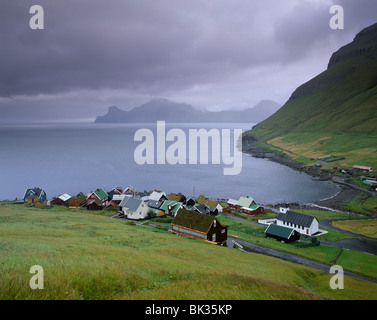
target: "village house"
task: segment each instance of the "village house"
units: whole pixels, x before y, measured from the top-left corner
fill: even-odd
[[[175,194],[177,193],[170,193],[168,197],[168,200],[179,202],[186,203],[186,197],[181,193]]]
[[[153,191],[150,195],[148,199],[148,200],[159,201],[163,202],[163,201],[167,200],[167,197],[165,192],[163,192]]]
[[[44,205],[46,204],[47,200],[47,196],[46,192],[42,189],[38,187],[33,187],[35,188],[30,188],[26,189],[26,190],[23,197],[24,202],[25,202],[28,204],[33,204],[37,206]]]
[[[223,212],[223,208],[218,201],[211,200],[202,195],[201,195],[197,198],[196,202],[199,204],[204,204],[209,207],[213,207],[217,209],[218,212]]]
[[[190,210],[193,210],[204,214],[217,215],[218,215],[218,211],[217,208],[213,207],[210,207],[205,204],[197,204]]]
[[[196,205],[196,201],[194,197],[187,197],[185,206],[189,209]]]
[[[240,212],[246,214],[251,215],[255,215],[264,213],[264,207],[261,206],[256,204],[253,204],[249,207],[241,207]]]
[[[161,205],[162,207],[163,201],[149,200],[147,203],[148,207],[152,208],[153,209],[160,209]]]
[[[69,195],[67,194],[62,194],[51,200],[51,204],[54,205],[68,205],[69,201],[73,198]]]
[[[222,225],[215,216],[200,213],[195,211],[191,211],[183,209],[180,209],[172,222],[170,227],[169,232],[179,235],[202,240],[224,246],[227,240],[227,226]]]
[[[183,208],[183,204],[184,203],[171,200],[165,200],[162,205],[161,204],[160,210],[164,211],[166,214],[167,215],[175,217],[179,209]]]
[[[368,172],[372,172],[373,170],[373,168],[371,167],[366,166],[354,165],[353,168],[355,171]]]
[[[76,196],[71,197],[70,201],[68,203],[68,208],[73,209],[81,208],[82,207],[86,205],[87,201],[86,200],[86,196],[83,194],[81,193]]]
[[[136,196],[138,197],[143,201],[147,202],[149,200],[150,194],[148,191],[144,191],[140,192],[136,192],[135,195]]]
[[[117,186],[111,190],[107,192],[108,196],[109,200],[108,198],[109,201],[113,200],[114,196],[116,195],[118,196],[123,194],[123,189],[120,187]]]
[[[109,200],[108,194],[102,189],[97,189],[93,192],[89,193],[90,194],[86,197],[87,202],[86,206],[88,210],[100,210],[105,207],[108,204]]]
[[[124,194],[119,194],[121,195],[115,194],[112,197],[112,201],[117,204],[118,204],[127,196]]]
[[[295,212],[289,210],[289,208],[280,208],[278,216],[276,219],[276,225],[290,228],[300,233],[300,234],[312,236],[319,232],[319,223],[317,219],[313,216],[308,215]]]
[[[256,204],[255,200],[251,197],[248,196],[246,197],[241,196],[237,202],[236,206],[235,207],[236,210],[241,210],[242,207],[249,208],[252,204],[256,205]]]
[[[133,220],[140,220],[144,219],[148,217],[148,210],[150,209],[144,201],[140,198],[131,196],[132,197],[125,197],[119,205],[125,218]]]
[[[264,232],[265,232],[267,238],[272,238],[279,241],[286,243],[290,243],[292,242],[300,239],[300,233],[297,231],[291,228],[285,227],[278,225],[274,224],[270,224]]]
[[[227,202],[228,205],[230,209],[236,209],[237,204],[238,200],[233,199],[229,199]]]

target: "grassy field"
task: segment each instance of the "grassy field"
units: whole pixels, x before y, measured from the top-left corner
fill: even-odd
[[[350,277],[346,279],[346,290],[332,290],[329,286],[330,274],[270,257],[239,251],[173,235],[154,228],[131,225],[121,221],[102,216],[79,211],[71,211],[62,208],[40,209],[0,203],[0,264],[1,268],[0,289],[0,299],[230,299],[377,299],[377,284]],[[41,265],[44,270],[44,290],[31,290],[29,286],[30,275],[29,270],[32,265]]]
[[[336,227],[339,228],[356,233],[372,237],[377,238],[377,220],[346,220],[344,221],[335,221],[331,224]]]

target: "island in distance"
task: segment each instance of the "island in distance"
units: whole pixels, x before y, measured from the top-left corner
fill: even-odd
[[[271,100],[263,100],[255,106],[251,108],[243,110],[227,110],[215,112],[209,111],[202,111],[195,108],[190,105],[182,103],[178,103],[165,99],[154,99],[146,103],[129,111],[122,110],[115,106],[109,107],[106,115],[96,117],[95,123],[151,123],[159,121],[164,121],[172,123],[257,123],[263,121],[280,109],[281,105]]]

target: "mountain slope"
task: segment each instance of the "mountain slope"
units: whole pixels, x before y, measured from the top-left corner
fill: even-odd
[[[95,123],[146,123],[155,122],[159,120],[163,120],[167,122],[178,123],[186,123],[235,122],[243,122],[256,123],[262,121],[275,112],[282,106],[270,100],[263,100],[253,108],[240,111],[222,111],[218,112],[200,111],[187,104],[173,102],[166,99],[155,99],[129,111],[124,111],[114,106],[110,107],[107,114],[96,118]]]
[[[350,44],[343,47],[333,54],[329,62],[327,70],[303,85],[297,88],[285,105],[269,118],[255,126],[249,134],[261,141],[279,149],[294,158],[304,162],[311,162],[307,159],[333,154],[340,155],[346,158],[341,164],[346,165],[361,164],[373,166],[377,166],[377,154],[376,149],[377,133],[377,23],[361,31]]]

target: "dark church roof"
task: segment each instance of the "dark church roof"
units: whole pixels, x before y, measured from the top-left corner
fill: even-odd
[[[317,219],[313,216],[312,216],[295,212],[291,211],[286,212],[288,213],[279,213],[277,219],[285,222],[294,224],[305,227],[310,227],[314,219]]]

